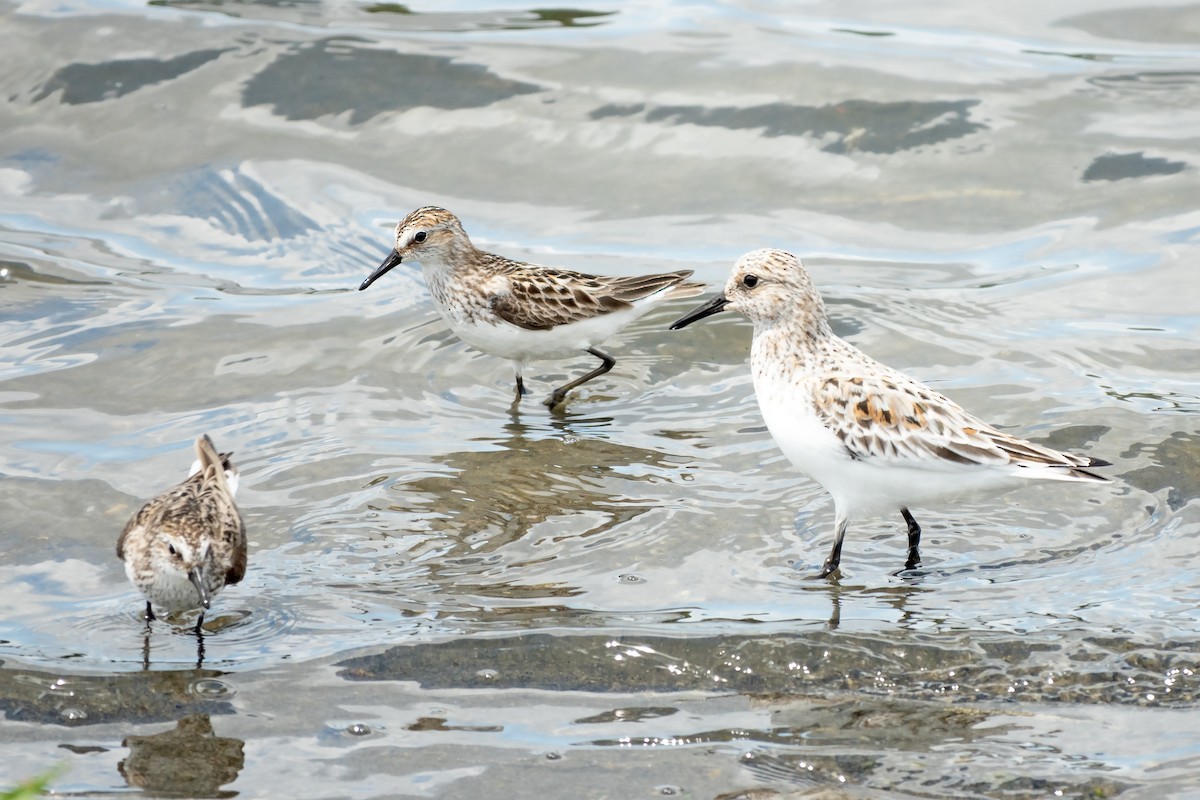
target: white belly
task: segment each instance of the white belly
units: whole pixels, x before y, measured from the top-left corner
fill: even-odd
[[[482,352],[520,362],[539,359],[562,357],[579,353],[597,345],[614,334],[642,313],[641,309],[631,308],[545,330],[533,330],[522,328],[498,319],[494,322],[456,318],[450,314],[443,315],[448,325],[463,341]]]
[[[918,507],[925,501],[950,497],[985,489],[996,489],[1019,484],[1020,478],[1002,469],[987,467],[968,468],[955,464],[941,464],[933,460],[906,462],[902,460],[877,458],[865,460],[853,460],[841,442],[812,411],[805,396],[795,386],[760,377],[756,374],[756,392],[763,417],[776,443],[795,466],[831,494],[837,507],[849,516],[894,512],[901,507]]]
[[[858,493],[846,490],[868,478],[863,463],[852,460],[839,440],[805,405],[803,397],[793,392],[782,391],[788,387],[771,386],[768,382],[756,381],[756,392],[761,412],[772,436],[783,453],[801,472],[820,484],[833,495],[839,506]]]

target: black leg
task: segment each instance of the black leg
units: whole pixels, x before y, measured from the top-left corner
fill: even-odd
[[[196,635],[201,637],[203,631],[202,627],[204,619],[204,613],[202,610],[197,621],[195,628]]]
[[[826,578],[839,568],[842,548],[844,537],[848,523],[848,517],[839,516],[836,521],[835,541],[818,577]]]
[[[563,402],[568,392],[588,381],[606,373],[612,369],[616,362],[615,358],[595,348],[588,348],[586,352],[602,360],[600,366],[580,378],[554,390],[551,396],[546,402],[547,407],[553,408]]]
[[[516,397],[518,401],[525,395],[529,393],[525,386],[521,374],[516,374]]]
[[[915,569],[921,562],[919,551],[921,528],[907,507],[901,507],[900,511],[907,525],[908,545],[907,559],[905,565],[906,570]]]
[[[153,612],[151,602],[147,600],[146,607],[146,618],[147,622],[153,622],[156,618]]]

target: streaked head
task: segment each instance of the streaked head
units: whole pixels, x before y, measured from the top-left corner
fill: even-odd
[[[722,294],[673,323],[670,329],[677,330],[703,318],[727,309],[742,313],[758,327],[790,319],[807,319],[817,323],[825,321],[825,307],[807,272],[797,257],[785,251],[774,249],[759,249],[747,253],[738,259]]]
[[[439,264],[445,263],[456,250],[471,246],[470,242],[460,222],[454,214],[442,208],[427,206],[415,210],[397,224],[393,249],[387,258],[360,284],[359,291],[364,290],[380,277],[405,260]]]
[[[194,537],[178,531],[168,531],[160,529],[152,544],[151,558],[154,563],[154,573],[162,575],[171,574],[177,580],[186,580],[192,584],[198,595],[198,604],[207,610],[210,606],[211,596],[209,576],[210,568],[210,540],[206,537]]]

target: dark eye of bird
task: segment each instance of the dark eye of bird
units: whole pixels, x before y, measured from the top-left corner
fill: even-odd
[[[417,243],[421,243],[425,241],[427,237],[427,231],[419,231],[413,236],[413,241]]]
[[[742,282],[746,288],[753,288],[758,285],[759,279],[756,275],[748,274],[743,277]]]
[[[172,556],[178,555],[177,554],[176,548],[172,545],[174,544],[169,544],[168,546],[169,554]]]

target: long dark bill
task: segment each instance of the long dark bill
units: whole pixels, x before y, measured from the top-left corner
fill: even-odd
[[[210,595],[206,586],[205,576],[203,567],[197,566],[188,571],[187,577],[196,589],[199,595],[202,606],[206,609],[210,609]]]
[[[671,324],[669,330],[678,330],[696,321],[717,313],[723,311],[729,300],[723,295],[718,295],[710,301],[688,313]]]
[[[364,290],[379,278],[396,266],[402,262],[402,257],[394,248],[389,255],[380,266],[375,269],[359,286],[359,291]]]

